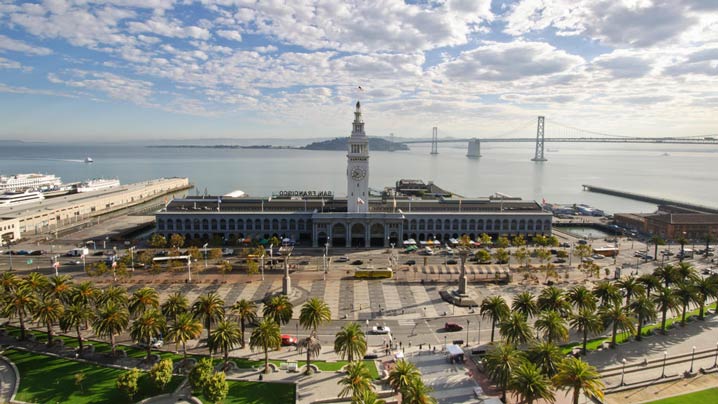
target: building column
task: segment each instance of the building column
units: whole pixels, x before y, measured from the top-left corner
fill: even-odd
[[[390,224],[386,222],[384,222],[384,232],[383,243],[385,248],[389,248],[390,247],[389,242],[390,229],[389,228]]]
[[[318,225],[317,223],[313,223],[312,226],[312,247],[317,248],[318,246],[318,228],[317,230]]]
[[[345,247],[350,248],[351,248],[351,241],[352,243],[351,236],[351,226],[352,226],[351,222],[347,222],[349,223],[345,223],[345,230],[346,234],[345,241]]]
[[[371,231],[370,229],[371,227],[370,223],[365,223],[365,248],[369,248],[370,247]]]

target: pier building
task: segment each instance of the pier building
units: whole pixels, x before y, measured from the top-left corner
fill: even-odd
[[[392,188],[388,188],[383,192],[372,192],[369,188],[369,150],[360,103],[357,102],[348,145],[346,171],[347,197],[335,197],[331,191],[282,191],[266,198],[215,196],[198,196],[172,200],[156,216],[156,232],[168,236],[177,232],[188,240],[197,239],[207,240],[219,238],[231,244],[239,240],[268,238],[274,236],[300,241],[303,245],[365,248],[394,246],[410,238],[417,241],[430,240],[447,241],[465,234],[475,240],[482,232],[494,236],[517,236],[550,235],[552,230],[552,214],[544,211],[536,201],[525,201],[518,198],[489,197],[481,198],[464,198],[442,189],[432,183],[425,184],[416,180],[401,180]]]

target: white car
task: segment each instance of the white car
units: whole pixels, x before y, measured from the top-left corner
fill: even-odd
[[[391,332],[390,328],[388,326],[378,325],[373,327],[372,328],[372,333],[375,334],[390,334]]]
[[[340,257],[336,257],[338,258],[334,259],[334,262],[347,262],[349,261],[349,257],[347,256],[342,256]]]
[[[591,257],[595,260],[600,260],[605,258],[605,256],[598,254],[591,255],[593,256]]]

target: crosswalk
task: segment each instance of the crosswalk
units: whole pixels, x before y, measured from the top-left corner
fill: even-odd
[[[462,315],[464,308],[451,309],[447,303],[442,300],[438,292],[448,285],[431,282],[408,282],[400,278],[384,280],[358,280],[352,279],[330,280],[300,280],[294,284],[295,293],[291,301],[295,305],[294,318],[298,318],[300,306],[307,300],[314,297],[324,300],[330,308],[333,319],[340,319],[362,321],[380,318],[399,320],[400,324],[413,326],[416,319],[436,317],[447,311]],[[179,292],[187,298],[191,305],[199,296],[214,292],[224,300],[226,308],[243,299],[255,302],[260,313],[263,308],[263,299],[267,296],[280,291],[282,287],[281,278],[262,281],[246,281],[234,283],[215,282],[207,284],[165,284],[156,286],[162,302],[171,294]],[[130,289],[130,293],[140,287],[145,285],[136,285]]]

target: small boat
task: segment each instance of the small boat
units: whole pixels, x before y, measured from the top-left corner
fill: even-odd
[[[84,161],[86,163],[92,163],[95,161],[90,157],[86,157]]]
[[[660,156],[669,156],[671,155],[667,152],[665,152]]]

